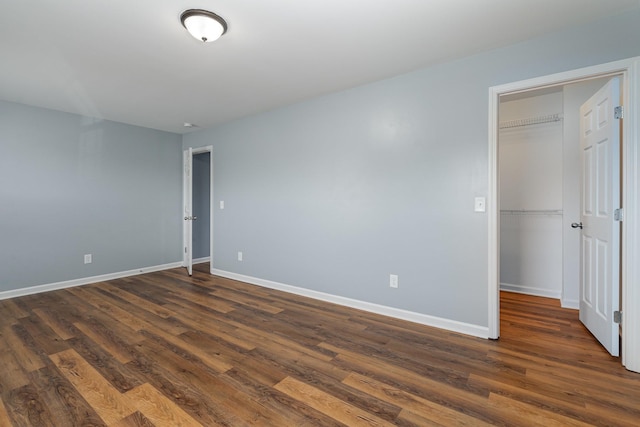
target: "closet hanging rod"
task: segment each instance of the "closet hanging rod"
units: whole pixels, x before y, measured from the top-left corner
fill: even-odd
[[[528,210],[522,209],[520,210],[500,210],[500,214],[515,215],[562,215],[564,210]]]
[[[527,118],[516,119],[500,122],[499,127],[501,129],[506,129],[527,126],[546,123],[558,122],[563,120],[562,113],[555,113],[546,115]]]

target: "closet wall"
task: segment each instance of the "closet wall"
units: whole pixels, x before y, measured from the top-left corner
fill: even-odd
[[[514,96],[504,99],[500,106],[499,162],[500,168],[500,238],[501,266],[500,277],[501,289],[561,299],[563,282],[563,238],[562,233],[563,215],[563,96],[562,87],[551,92],[528,97]]]

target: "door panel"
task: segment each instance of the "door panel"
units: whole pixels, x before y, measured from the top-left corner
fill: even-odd
[[[593,164],[592,147],[587,147],[583,149],[583,215],[593,215],[593,202],[592,197],[593,189],[593,180],[592,169],[590,165]]]
[[[583,267],[582,272],[582,288],[581,297],[590,308],[593,304],[592,287],[591,281],[592,275],[592,265],[591,265],[593,249],[592,245],[593,239],[588,236],[583,236],[582,241],[582,263]]]
[[[581,143],[583,171],[582,182],[582,210],[581,214],[582,228],[580,319],[585,325],[612,355],[617,356],[619,352],[619,341],[618,326],[613,320],[613,312],[618,310],[619,302],[620,223],[614,220],[614,209],[620,207],[620,122],[614,118],[614,109],[619,103],[620,97],[619,78],[613,78],[581,107]]]

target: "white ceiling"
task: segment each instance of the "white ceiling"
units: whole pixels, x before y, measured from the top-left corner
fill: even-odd
[[[638,0],[193,0],[0,0],[0,99],[76,113],[178,133],[190,131],[182,123],[189,122],[205,128],[319,95],[348,88],[534,37],[538,35],[640,7]],[[184,9],[205,8],[224,17],[230,26],[228,32],[216,42],[204,44],[191,37],[180,24],[179,16]]]

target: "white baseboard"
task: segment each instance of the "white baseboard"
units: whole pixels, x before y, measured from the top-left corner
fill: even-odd
[[[562,298],[561,301],[561,307],[564,308],[575,309],[579,310],[580,307],[579,300],[566,299]]]
[[[17,289],[4,291],[0,291],[0,300],[12,298],[45,292],[73,287],[115,279],[137,275],[175,268],[182,266],[182,262],[175,262],[166,264],[113,273],[53,283],[40,285]]]
[[[488,327],[485,327],[423,314],[377,304],[334,295],[262,279],[217,269],[211,269],[211,273],[215,275],[252,284],[264,287],[341,305],[383,315],[413,322],[482,338],[488,338],[489,334]]]
[[[202,257],[204,258],[200,258],[194,259],[192,260],[192,264],[196,264],[205,263],[210,261],[210,257]]]
[[[557,291],[546,289],[526,286],[509,284],[507,283],[500,283],[500,290],[505,291],[524,294],[557,299],[561,299],[561,291]]]

